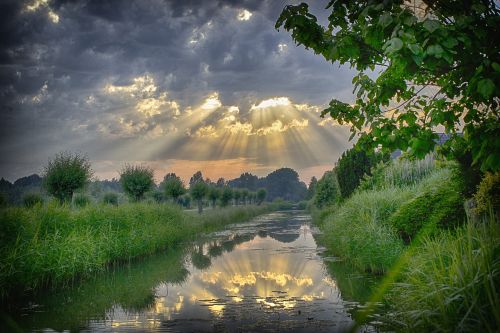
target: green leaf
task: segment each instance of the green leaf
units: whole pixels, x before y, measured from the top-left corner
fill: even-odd
[[[385,52],[388,53],[393,53],[398,51],[403,47],[403,43],[402,40],[396,37],[391,39],[384,45],[385,47]]]
[[[419,44],[408,44],[407,46],[410,51],[415,55],[418,55],[422,53],[423,51]]]
[[[378,24],[384,28],[388,26],[392,23],[393,19],[390,13],[384,13],[384,14],[380,16],[378,23]]]
[[[490,79],[482,79],[482,80],[478,82],[477,89],[478,93],[480,93],[485,99],[489,99],[493,94],[495,90],[495,86],[494,82]]]
[[[495,62],[494,61],[491,65],[493,69],[497,72],[500,72],[500,65],[497,63]]]
[[[437,44],[433,44],[435,45],[430,45],[427,49],[426,53],[428,54],[426,55],[432,55],[438,58],[440,58],[441,57],[443,52],[444,52],[443,48],[439,45]]]
[[[426,19],[423,24],[423,27],[428,31],[431,33],[432,33],[441,27],[439,21],[430,19]]]

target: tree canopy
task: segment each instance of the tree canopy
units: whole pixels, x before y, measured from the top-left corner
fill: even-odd
[[[322,113],[322,117],[329,115],[342,124],[351,125],[351,139],[358,134],[365,149],[371,149],[380,146],[387,151],[401,149],[416,157],[422,157],[435,147],[438,128],[452,134],[447,156],[453,156],[452,142],[463,141],[463,147],[472,154],[474,164],[480,166],[483,171],[500,169],[499,105],[500,89],[500,44],[497,39],[500,32],[500,9],[493,0],[473,0],[455,3],[447,0],[432,1],[428,0],[416,1],[393,0],[383,1],[363,0],[359,1],[331,0],[326,8],[331,11],[326,27],[319,24],[316,17],[310,13],[307,4],[291,5],[285,7],[276,23],[276,29],[283,27],[290,32],[295,42],[313,50],[330,62],[348,63],[359,72],[353,79],[355,103],[348,103],[333,99]]]

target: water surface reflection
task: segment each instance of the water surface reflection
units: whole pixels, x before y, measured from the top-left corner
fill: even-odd
[[[137,262],[74,288],[52,295],[40,295],[12,319],[21,324],[23,331],[35,331],[49,328],[57,330],[121,332],[142,331],[197,332],[228,331],[232,332],[293,331],[301,332],[324,331],[346,331],[353,324],[352,313],[354,302],[343,299],[336,281],[329,273],[330,263],[325,264],[314,237],[317,231],[310,223],[309,216],[294,212],[279,212],[264,216],[245,224],[234,225],[222,232],[213,233],[180,251],[174,251]],[[340,282],[353,285],[352,275],[343,272]]]

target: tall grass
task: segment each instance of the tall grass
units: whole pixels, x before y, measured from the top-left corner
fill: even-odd
[[[159,204],[133,203],[118,206],[106,205],[91,205],[73,210],[69,205],[61,206],[56,204],[38,205],[31,208],[9,208],[0,210],[0,289],[2,298],[15,291],[38,288],[51,285],[65,285],[77,278],[84,278],[105,270],[110,264],[155,252],[161,249],[173,246],[203,231],[219,228],[229,223],[241,222],[261,213],[271,210],[274,206],[249,206],[214,211],[200,216],[183,212],[179,207]]]
[[[382,189],[394,187],[402,187],[416,185],[423,179],[432,173],[436,168],[436,161],[433,154],[428,154],[423,160],[410,160],[403,158],[391,161],[391,163],[387,164],[380,163],[372,171],[372,175],[364,178],[359,186],[358,191],[374,189]]]
[[[323,223],[324,241],[329,250],[348,261],[359,269],[380,273],[385,272],[397,259],[403,250],[403,242],[397,234],[385,221],[407,200],[411,197],[412,193],[410,189],[391,188],[386,190],[359,192],[354,194],[340,206],[333,209],[333,213],[325,218]]]
[[[465,226],[454,231],[444,231],[437,237],[426,237],[417,247],[410,261],[405,267],[399,282],[394,284],[387,298],[392,310],[385,318],[396,330],[404,332],[498,332],[500,328],[500,224],[495,221],[488,223],[478,223],[468,222]]]

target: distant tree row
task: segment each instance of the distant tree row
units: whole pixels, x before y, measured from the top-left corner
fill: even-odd
[[[40,193],[40,188],[44,189],[61,203],[73,201],[74,205],[84,206],[90,202],[90,198],[81,193],[82,189],[90,184],[89,189],[92,195],[100,194],[103,188],[108,189],[102,196],[102,202],[109,204],[117,205],[119,200],[118,192],[122,191],[133,202],[143,201],[147,196],[158,202],[170,200],[174,203],[189,207],[192,198],[197,203],[198,211],[202,212],[204,204],[211,204],[213,209],[218,205],[222,207],[232,205],[261,204],[265,199],[268,193],[264,188],[254,191],[244,188],[231,188],[222,177],[215,183],[208,179],[204,179],[200,171],[196,172],[189,181],[189,188],[186,188],[182,180],[174,173],[168,173],[157,187],[154,181],[154,172],[150,167],[142,165],[125,165],[120,172],[119,180],[114,179],[110,181],[90,181],[93,172],[87,157],[76,153],[62,152],[51,159],[45,167],[42,176],[35,175],[20,179],[13,184],[3,179],[0,180],[1,205],[7,203],[5,193],[15,193],[14,189],[38,189],[38,192],[28,192],[24,193],[22,200],[26,206],[31,206],[44,201]]]

